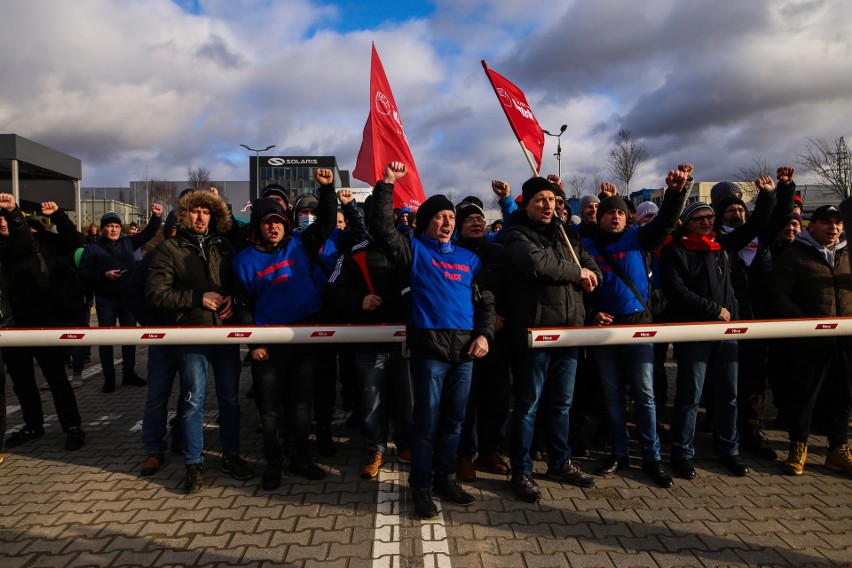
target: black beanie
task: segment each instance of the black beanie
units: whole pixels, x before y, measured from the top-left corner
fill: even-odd
[[[717,218],[721,218],[722,215],[726,209],[732,205],[739,205],[743,207],[748,213],[748,208],[743,200],[733,195],[731,195],[722,199],[716,203],[715,207],[715,211]]]
[[[477,205],[481,209],[485,207],[481,199],[475,196],[471,195],[464,198],[456,207],[459,208],[465,203],[471,203]]]
[[[455,207],[447,197],[441,194],[430,197],[420,205],[417,211],[417,228],[421,231],[425,229],[432,218],[439,212],[444,210],[455,211]]]
[[[478,214],[484,218],[485,216],[483,209],[475,203],[467,201],[463,201],[457,206],[456,213],[456,225],[457,229],[461,227],[465,220],[468,216]]]
[[[599,223],[604,213],[616,209],[622,210],[627,217],[628,213],[628,207],[625,201],[619,196],[615,195],[604,198],[600,203],[597,210],[597,220]]]
[[[541,177],[534,177],[525,182],[522,187],[522,205],[526,206],[532,198],[533,196],[542,191],[550,191],[555,194],[562,191],[559,187],[546,179]],[[561,193],[564,197],[564,192]]]

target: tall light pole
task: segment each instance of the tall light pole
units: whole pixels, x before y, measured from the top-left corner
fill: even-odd
[[[255,149],[248,146],[244,144],[239,145],[248,150],[256,153],[256,197],[260,197],[260,189],[259,166],[259,156],[260,152],[265,152],[275,147],[275,145],[270,145],[263,149]]]
[[[560,128],[559,134],[553,134],[546,130],[542,130],[544,134],[558,138],[557,139],[557,152],[554,154],[557,160],[558,168],[558,174],[561,182],[561,135],[567,130],[567,125],[563,124]]]

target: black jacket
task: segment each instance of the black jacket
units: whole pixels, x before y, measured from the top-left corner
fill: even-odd
[[[573,261],[567,246],[559,233],[557,220],[546,225],[532,221],[522,209],[513,213],[504,235],[506,278],[508,285],[507,314],[513,345],[517,348],[529,348],[527,329],[533,327],[562,327],[583,325],[585,313],[581,288],[578,283],[582,267],[594,272],[600,281],[602,276],[597,264],[582,244],[575,230],[565,226],[565,231],[581,265]]]

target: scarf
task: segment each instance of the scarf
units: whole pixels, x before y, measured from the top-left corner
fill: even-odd
[[[716,251],[721,249],[721,245],[715,241],[716,233],[712,232],[705,236],[692,232],[687,232],[685,235],[681,236],[680,241],[687,250],[698,251]]]

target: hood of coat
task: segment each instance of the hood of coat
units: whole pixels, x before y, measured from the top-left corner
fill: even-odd
[[[182,227],[192,227],[189,217],[189,211],[196,207],[204,207],[209,209],[211,213],[211,219],[208,233],[225,232],[230,228],[231,223],[231,219],[227,205],[219,196],[207,190],[197,190],[185,193],[180,199],[176,208],[176,215],[178,224]]]

